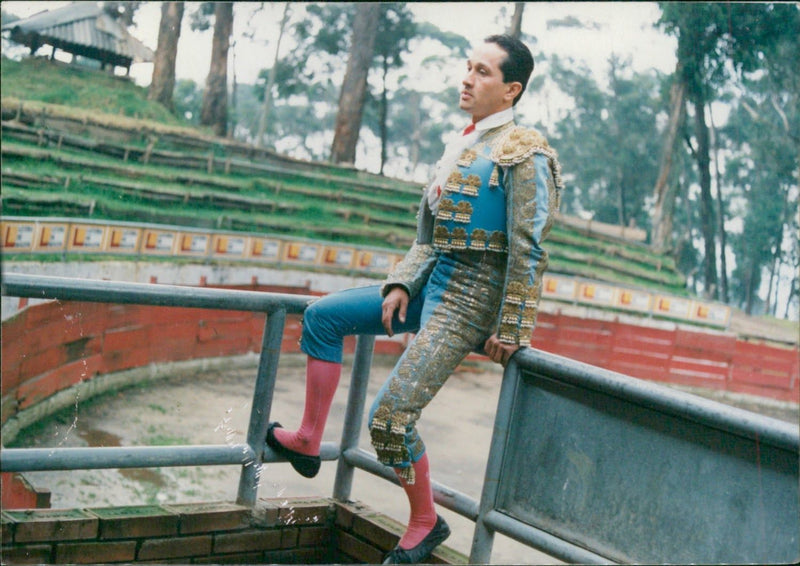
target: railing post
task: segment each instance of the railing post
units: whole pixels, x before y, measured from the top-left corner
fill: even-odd
[[[238,491],[237,503],[252,506],[256,501],[262,466],[266,434],[273,396],[286,316],[286,310],[280,309],[268,314],[265,325],[255,387],[252,402],[251,412],[247,435],[247,442],[254,455],[253,461],[245,462],[242,467]]]
[[[340,448],[340,452],[334,487],[333,496],[336,500],[345,501],[349,499],[351,491],[354,472],[354,466],[347,462],[344,456],[345,451],[358,447],[359,440],[364,411],[374,346],[374,336],[358,335],[351,377],[351,381]]]
[[[499,396],[494,428],[488,458],[478,516],[475,522],[475,528],[469,562],[471,564],[488,564],[490,560],[494,538],[494,531],[485,524],[485,516],[494,508],[502,467],[503,457],[508,430],[511,424],[511,410],[520,369],[512,357],[503,373],[503,379]]]

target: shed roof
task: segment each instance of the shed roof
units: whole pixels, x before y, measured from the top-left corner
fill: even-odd
[[[129,67],[132,62],[148,62],[153,60],[154,52],[130,34],[127,29],[95,2],[74,2],[59,9],[41,12],[27,18],[11,22],[3,26],[2,31],[10,31],[10,40],[30,47],[33,51],[46,43],[65,51],[120,66]]]

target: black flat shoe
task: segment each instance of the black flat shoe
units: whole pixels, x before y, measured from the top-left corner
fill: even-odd
[[[411,549],[403,549],[397,546],[387,554],[382,564],[418,564],[429,558],[434,550],[438,546],[448,538],[451,532],[447,524],[442,517],[437,515],[437,521],[434,527],[428,535],[416,546]]]
[[[266,438],[267,445],[280,455],[286,458],[295,470],[303,476],[307,478],[312,478],[316,476],[319,471],[321,464],[321,460],[320,456],[311,456],[299,453],[289,449],[280,444],[274,435],[274,428],[282,428],[280,423],[274,422],[269,425]]]

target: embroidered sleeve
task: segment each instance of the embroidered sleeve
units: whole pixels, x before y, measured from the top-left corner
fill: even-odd
[[[547,146],[547,142],[539,136],[544,143],[538,143],[532,148],[506,152],[507,159],[498,159],[498,163],[506,167],[506,182],[509,253],[507,272],[497,331],[499,340],[504,343],[529,346],[536,319],[541,292],[543,274],[548,264],[548,254],[541,246],[551,227],[560,202],[561,181],[560,169],[555,152]]]
[[[436,260],[434,248],[429,244],[423,244],[415,242],[402,260],[396,264],[381,287],[381,295],[385,297],[392,287],[399,286],[405,289],[411,299],[421,291],[433,269]]]

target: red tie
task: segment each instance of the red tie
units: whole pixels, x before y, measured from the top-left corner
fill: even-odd
[[[464,136],[465,136],[471,133],[475,130],[475,124],[471,122],[464,130],[462,134]]]

